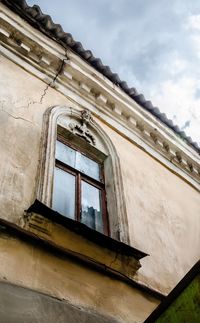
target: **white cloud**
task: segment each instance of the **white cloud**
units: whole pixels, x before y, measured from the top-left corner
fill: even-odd
[[[194,140],[199,141],[200,117],[200,97],[195,99],[195,92],[199,85],[199,80],[189,77],[181,77],[178,81],[170,80],[166,80],[161,84],[159,90],[154,87],[150,90],[150,94],[153,99],[154,105],[162,107],[162,111],[166,112],[169,118],[170,118],[181,127],[183,127],[186,121],[190,120],[190,126],[186,129],[186,133],[191,136]]]
[[[190,37],[192,42],[192,47],[194,47],[190,49],[194,51],[196,56],[200,59],[200,35],[194,34],[193,33]]]
[[[175,50],[168,54],[165,60],[166,61],[160,61],[160,68],[162,71],[163,75],[166,74],[171,76],[171,78],[172,78],[181,73],[185,71],[188,67],[188,63],[186,59],[185,59]]]
[[[52,16],[54,21],[60,23],[65,31],[72,33],[75,39],[81,41],[84,47],[92,50],[95,56],[100,57],[105,65],[112,67],[113,71],[118,73],[121,79],[126,81],[131,86],[136,87],[138,91],[144,94],[147,99],[151,99],[154,106],[158,106],[160,111],[164,112],[181,127],[189,120],[191,126],[185,130],[195,140],[200,141],[200,85],[200,71],[199,67],[200,49],[200,5],[199,0],[182,0],[164,1],[164,11],[162,1],[136,0],[84,0],[57,0],[56,7],[54,1],[40,0],[28,0],[28,4],[38,3],[44,12]]]
[[[189,29],[200,31],[200,14],[196,14],[198,15],[192,15],[187,18],[186,24],[186,28]]]

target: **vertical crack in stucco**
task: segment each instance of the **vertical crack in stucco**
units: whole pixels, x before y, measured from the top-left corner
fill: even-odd
[[[68,58],[65,59],[63,59],[61,63],[60,67],[57,73],[51,82],[48,84],[47,85],[45,88],[43,93],[40,99],[39,104],[42,104],[45,97],[50,86],[51,87],[52,87],[60,74],[62,71],[66,60],[67,62]]]
[[[62,61],[59,69],[52,81],[48,84],[46,86],[44,90],[42,95],[41,96],[39,101],[30,101],[27,106],[27,110],[31,105],[38,104],[42,104],[44,99],[47,94],[49,87],[53,87],[53,86],[61,72],[62,72],[65,62],[66,60],[67,62],[68,58],[64,59]],[[4,109],[2,104],[2,109],[1,107],[0,112],[4,112],[5,113],[12,118],[17,120],[21,120],[29,123],[34,124],[32,121],[22,117],[18,116],[16,116],[12,114],[5,110]]]

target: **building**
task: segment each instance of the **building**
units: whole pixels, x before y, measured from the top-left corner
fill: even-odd
[[[133,88],[129,88],[123,81],[90,52],[86,50],[58,25],[54,24],[50,17],[42,13],[38,6],[29,7],[24,0],[3,0],[0,4],[0,69],[1,73],[0,102],[1,141],[0,194],[1,211],[0,218],[0,293],[2,301],[0,307],[1,319],[5,322],[109,322],[143,322],[199,258],[200,232],[200,168],[199,147],[163,114]]]
[[[189,322],[198,323],[200,319],[200,261],[198,261],[171,292],[170,293],[163,302],[159,304],[159,305],[145,321],[145,323],[157,322],[160,323],[171,323],[175,322],[180,323]]]

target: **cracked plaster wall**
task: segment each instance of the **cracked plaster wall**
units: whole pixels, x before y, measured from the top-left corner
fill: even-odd
[[[115,145],[121,161],[128,216],[130,238],[132,245],[150,254],[143,262],[143,267],[139,270],[138,280],[162,292],[168,292],[189,269],[199,256],[200,232],[200,204],[199,193],[190,186],[151,157],[123,138],[118,134],[106,126],[102,125]],[[0,56],[0,67],[1,71],[0,88],[0,150],[1,154],[0,175],[0,193],[1,217],[17,223],[24,210],[28,208],[35,199],[36,193],[37,172],[40,155],[40,145],[42,130],[43,113],[50,107],[56,105],[69,105],[76,108],[75,104],[55,90],[2,56]]]
[[[44,112],[50,107],[56,105],[74,105],[70,101],[40,80],[23,70],[13,63],[0,55],[0,68],[1,72],[0,87],[0,146],[1,156],[0,177],[1,175],[0,189],[1,216],[7,218],[12,221],[17,222],[25,209],[28,208],[35,198],[36,183],[37,177],[37,171],[40,155],[40,145],[43,117]]]
[[[0,171],[0,217],[18,224],[23,213],[33,202],[36,197],[36,189],[38,166],[40,162],[40,149],[42,133],[43,115],[48,108],[56,105],[76,107],[73,103],[54,89],[22,69],[4,57],[0,55],[0,69],[1,73],[0,84],[0,152],[1,156]],[[132,323],[134,313],[136,322],[142,322],[151,313],[158,303],[156,299],[149,296],[126,284],[107,277],[87,268],[80,264],[76,264],[68,259],[61,259],[45,252],[36,247],[7,236],[2,237],[0,232],[0,279],[15,284],[22,286],[54,296],[60,299],[64,299],[73,304],[94,310],[120,321]]]

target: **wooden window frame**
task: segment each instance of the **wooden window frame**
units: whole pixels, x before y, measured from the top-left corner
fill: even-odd
[[[84,181],[92,186],[93,186],[101,191],[101,197],[100,201],[102,209],[103,234],[108,235],[110,235],[108,217],[106,203],[106,194],[104,176],[103,168],[103,164],[98,161],[98,160],[91,157],[90,153],[84,153],[80,148],[75,145],[71,143],[63,137],[59,135],[58,134],[57,140],[67,146],[79,152],[83,155],[99,164],[100,168],[100,180],[97,180],[92,178],[88,175],[70,166],[59,160],[55,159],[55,167],[56,167],[74,176],[75,176],[75,220],[81,222],[81,201],[82,197],[81,186],[81,181]]]

